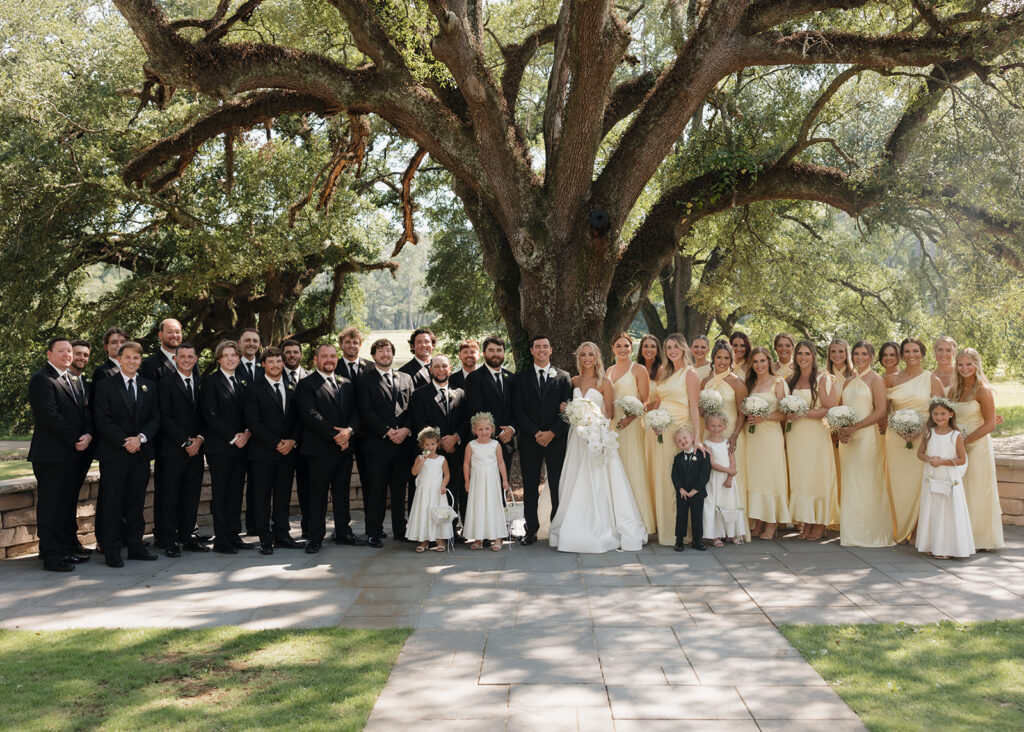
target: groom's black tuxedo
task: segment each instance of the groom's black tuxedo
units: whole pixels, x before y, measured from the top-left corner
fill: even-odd
[[[560,405],[571,400],[572,387],[569,375],[565,370],[547,368],[555,373],[545,377],[543,387],[539,380],[536,367],[532,363],[512,379],[512,410],[517,433],[524,487],[525,516],[528,534],[536,534],[539,528],[537,511],[542,464],[546,463],[553,518],[558,506],[558,486],[566,449],[568,425],[561,417]],[[547,446],[542,446],[536,441],[535,434],[544,431],[552,431],[556,435]]]
[[[503,425],[511,425],[516,430],[512,407],[512,373],[503,367],[500,371],[502,386],[500,391],[494,377],[494,373],[485,365],[466,377],[464,389],[466,396],[466,414],[467,420],[479,412],[487,412],[492,414],[498,433]],[[501,442],[506,469],[511,469],[511,461],[515,445],[515,439],[506,444]]]

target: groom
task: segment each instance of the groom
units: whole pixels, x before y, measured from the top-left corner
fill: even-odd
[[[514,377],[512,384],[512,409],[519,438],[520,459],[524,484],[526,534],[520,542],[524,545],[534,544],[539,526],[537,511],[542,464],[546,463],[553,518],[558,507],[558,486],[566,449],[568,426],[561,418],[560,405],[571,400],[572,390],[570,378],[566,371],[553,368],[550,364],[552,349],[549,337],[542,335],[532,337],[530,349],[533,363]]]

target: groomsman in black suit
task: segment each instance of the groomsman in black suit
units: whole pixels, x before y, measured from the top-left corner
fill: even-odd
[[[46,350],[47,363],[31,377],[28,387],[29,399],[34,419],[34,428],[28,457],[37,481],[36,519],[40,553],[45,571],[70,572],[77,563],[87,561],[89,555],[78,552],[77,523],[74,532],[68,531],[76,515],[78,498],[81,486],[80,473],[81,456],[92,443],[93,424],[83,391],[76,390],[68,372],[73,359],[71,342],[65,337],[50,339]]]
[[[88,341],[80,339],[71,340],[72,348],[72,362],[68,370],[77,393],[82,394],[87,408],[91,412],[92,406],[91,401],[92,387],[85,373],[91,354],[91,345]],[[91,467],[95,455],[96,441],[92,440],[87,449],[79,453],[79,470],[77,482],[79,486],[83,484]],[[69,514],[67,518],[67,531],[75,534],[76,538],[74,548],[76,553],[83,553],[87,551],[77,538],[78,524],[76,514]]]
[[[463,389],[451,388],[449,373],[451,368],[448,356],[436,355],[431,358],[430,370],[432,378],[431,388],[416,389],[410,401],[410,408],[413,434],[418,435],[421,430],[427,427],[437,427],[442,434],[438,452],[445,457],[448,464],[450,477],[448,488],[456,500],[460,515],[464,516],[468,495],[465,488],[463,473],[463,463],[466,442],[470,439],[469,416],[466,411],[466,401]]]
[[[511,383],[513,376],[511,372],[503,367],[505,356],[505,342],[497,336],[490,336],[483,341],[484,367],[477,369],[466,378],[464,387],[467,403],[467,413],[470,417],[480,412],[487,412],[491,414],[497,427],[497,439],[501,443],[506,466],[510,468],[515,446],[514,438],[515,432],[511,398],[512,390]]]
[[[263,373],[250,388],[246,389],[243,407],[247,426],[252,436],[248,449],[255,499],[255,528],[258,532],[260,553],[266,555],[272,554],[275,546],[294,548],[302,546],[290,536],[289,512],[296,458],[298,454],[299,420],[294,387],[283,378],[284,363],[282,351],[274,346],[263,350],[261,358]]]
[[[479,343],[473,339],[468,339],[462,341],[459,345],[459,349],[458,353],[461,364],[460,369],[452,374],[449,379],[449,384],[451,388],[464,388],[465,384],[465,379],[477,368],[479,359]]]
[[[182,343],[175,349],[174,374],[157,382],[157,391],[161,417],[161,424],[155,471],[165,492],[159,510],[155,512],[155,521],[159,526],[168,557],[180,557],[182,549],[192,552],[208,552],[208,548],[193,535],[200,499],[204,467],[202,416],[200,405],[201,379],[197,369],[197,354],[195,346],[189,343]]]
[[[338,362],[337,375],[347,378],[355,385],[361,373],[374,367],[373,361],[361,358],[359,354],[363,340],[363,333],[354,326],[348,326],[339,333],[338,340],[341,354]],[[365,487],[368,481],[364,459],[360,445],[360,437],[357,432],[350,441],[355,457],[355,461],[358,472],[361,492],[365,493]],[[337,543],[347,543],[335,535],[332,539]]]
[[[96,456],[100,463],[99,494],[102,498],[98,526],[100,538],[107,565],[116,568],[125,566],[121,555],[122,542],[127,546],[129,559],[154,560],[158,557],[147,551],[143,543],[145,520],[143,515],[151,462],[154,455],[154,439],[161,428],[156,383],[137,374],[144,355],[140,344],[129,341],[121,346],[119,354],[120,374],[103,380],[96,388],[94,403],[94,418],[98,441]]]
[[[542,465],[546,464],[552,519],[558,507],[558,486],[566,449],[568,425],[561,417],[560,405],[571,400],[572,390],[570,376],[566,371],[553,368],[550,363],[552,349],[549,337],[542,335],[532,337],[530,349],[533,363],[513,378],[513,411],[520,438],[519,443],[520,459],[524,485],[524,503],[527,533],[520,542],[525,545],[535,543],[539,524],[537,512]]]
[[[329,493],[333,503],[335,527],[335,543],[361,546],[364,542],[350,528],[349,494],[354,456],[351,440],[360,423],[360,416],[356,404],[355,387],[349,379],[336,377],[338,357],[335,345],[322,343],[314,353],[315,371],[298,384],[296,399],[303,424],[302,454],[308,461],[310,484],[307,554],[319,552],[326,534],[326,515]]]
[[[409,344],[414,356],[409,362],[400,367],[399,371],[408,374],[413,380],[414,388],[418,389],[430,384],[429,363],[436,343],[436,339],[432,331],[426,328],[415,329],[409,339]]]
[[[365,456],[368,478],[365,492],[367,543],[376,549],[383,546],[382,540],[385,536],[383,529],[387,500],[390,494],[392,532],[397,541],[405,538],[405,492],[412,465],[415,443],[410,424],[409,405],[414,388],[412,379],[408,374],[392,369],[394,346],[388,339],[379,339],[370,346],[375,368],[368,369],[361,374],[357,387],[357,400],[362,427],[361,446]]]
[[[310,374],[302,365],[302,345],[295,339],[284,339],[280,345],[284,361],[283,377],[286,383],[294,388],[304,378]],[[309,485],[308,463],[301,454],[297,454],[295,461],[295,476],[296,492],[301,514],[301,535],[303,539],[308,538],[308,528],[307,524]],[[299,445],[302,441],[302,424],[301,417],[298,421],[298,433]]]
[[[241,538],[241,514],[246,468],[246,447],[251,435],[245,424],[243,409],[244,392],[249,383],[238,371],[240,352],[235,341],[222,341],[215,349],[215,358],[218,368],[203,379],[200,400],[204,426],[206,459],[210,469],[212,488],[212,510],[215,534],[214,551],[226,554],[235,554],[241,549],[252,549],[253,545],[245,543]]]
[[[241,360],[237,369],[238,373],[248,385],[254,384],[261,375],[263,370],[259,362],[259,356],[261,340],[258,330],[254,328],[245,328],[240,332],[238,343]],[[256,526],[254,485],[252,464],[247,464],[246,469],[245,508],[246,536],[257,536]]]
[[[108,358],[93,371],[91,387],[94,393],[96,385],[104,379],[119,372],[120,368],[118,360],[118,355],[121,345],[128,341],[128,334],[122,329],[116,326],[108,329],[103,335],[103,346]]]

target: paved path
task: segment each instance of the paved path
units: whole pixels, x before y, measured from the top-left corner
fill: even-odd
[[[1024,529],[1007,527],[1008,548],[958,561],[932,561],[908,548],[848,550],[835,540],[814,544],[788,539],[680,553],[654,545],[637,552],[584,555],[559,554],[542,543],[510,550],[416,555],[408,543],[375,550],[330,545],[318,556],[280,549],[275,555],[194,555],[109,569],[95,559],[69,575],[43,573],[36,558],[0,561],[0,627],[33,629],[152,626],[195,627],[234,624],[252,628],[334,625],[377,628],[411,625],[415,629],[370,717],[369,730],[393,730],[406,723],[425,730],[660,730],[863,729],[858,719],[776,630],[777,623],[922,622],[1024,617]]]

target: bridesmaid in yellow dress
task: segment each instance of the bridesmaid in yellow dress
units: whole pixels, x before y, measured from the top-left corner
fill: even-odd
[[[838,390],[835,396],[837,405],[841,400],[842,389],[848,379],[854,374],[848,341],[836,338],[830,343],[828,349],[828,372]],[[842,472],[839,465],[839,450],[833,450],[837,472],[837,493],[840,503],[842,494]],[[837,436],[831,435],[834,447],[838,447]],[[833,524],[830,528],[836,528]]]
[[[650,386],[648,399],[645,405],[645,409],[651,409],[655,398],[655,391],[653,387],[659,378],[664,367],[664,355],[661,343],[658,338],[650,334],[646,334],[641,338],[636,358],[638,363],[648,373]],[[644,435],[645,458],[647,473],[647,489],[649,496],[648,502],[653,508],[655,504],[653,479],[651,468],[654,464],[657,445],[657,436],[645,426]],[[655,526],[658,519],[655,513]]]
[[[844,493],[840,508],[840,543],[844,546],[869,547],[888,547],[893,545],[893,513],[884,466],[884,440],[875,427],[878,422],[885,419],[887,404],[886,389],[883,379],[871,369],[874,350],[872,344],[862,340],[853,346],[852,357],[855,373],[846,383],[842,396],[842,404],[850,407],[857,413],[858,421],[850,427],[839,430],[839,451]]]
[[[837,479],[835,457],[830,432],[824,421],[828,409],[836,405],[838,389],[829,374],[818,373],[814,343],[804,340],[798,343],[795,350],[795,370],[788,382],[790,392],[803,398],[810,408],[802,417],[790,416],[792,426],[786,437],[786,454],[789,476],[789,505],[791,521],[804,524],[798,539],[817,541],[822,538],[826,525],[835,523],[838,517]]]
[[[911,541],[915,531],[919,510],[924,463],[917,458],[917,449],[921,440],[920,434],[914,437],[911,448],[906,448],[906,440],[888,429],[885,436],[886,459],[892,503],[894,510],[894,538],[899,543],[906,543]],[[942,383],[932,373],[923,369],[922,362],[926,353],[926,347],[919,339],[911,337],[903,340],[900,345],[901,358],[905,364],[904,370],[885,378],[890,411],[912,409],[920,413],[923,419],[927,420],[930,398],[943,395]]]
[[[671,469],[677,450],[673,437],[676,430],[685,425],[697,431],[700,424],[698,405],[700,381],[692,364],[685,336],[677,333],[667,337],[664,346],[666,364],[659,380],[654,387],[654,407],[667,411],[673,418],[672,424],[662,432],[663,442],[658,444],[655,439],[655,450],[649,469],[654,490],[654,502],[659,544],[669,546],[675,545],[674,527],[675,523],[675,494],[671,479]],[[703,450],[703,441],[698,441],[695,448]]]
[[[745,415],[740,411],[739,406],[748,394],[745,383],[732,372],[733,352],[729,343],[724,340],[718,340],[712,349],[710,359],[713,371],[702,383],[701,389],[714,389],[723,396],[723,411],[726,417],[729,449],[736,457],[737,474],[735,480],[743,506],[747,506],[747,499],[744,442]],[[745,538],[750,540],[749,530]]]
[[[750,367],[745,383],[750,396],[759,396],[769,403],[771,411],[767,417],[747,416],[748,433],[744,436],[745,450],[745,462],[747,473],[748,517],[754,521],[751,532],[766,540],[775,538],[778,523],[790,523],[787,470],[782,424],[785,416],[777,410],[777,402],[788,394],[786,382],[774,374],[769,351],[762,346],[751,350]]]
[[[778,361],[774,365],[774,372],[777,377],[784,380],[788,380],[792,375],[794,369],[793,358],[796,342],[793,336],[788,333],[780,333],[775,336],[773,343],[773,347],[778,357]]]
[[[956,358],[957,376],[949,397],[955,402],[957,423],[966,433],[967,468],[963,478],[975,547],[979,550],[990,550],[1002,547],[1004,542],[992,441],[990,434],[996,423],[993,391],[984,375],[980,356],[974,348],[965,348],[958,352]]]
[[[641,418],[625,415],[620,407],[615,406],[614,421],[619,437],[619,454],[648,534],[656,533],[656,525],[651,495],[648,485],[644,428]],[[607,369],[607,376],[612,385],[615,400],[628,396],[636,397],[643,405],[648,402],[650,394],[650,381],[648,373],[642,365],[632,362],[632,338],[623,331],[613,338],[612,349],[616,359],[614,364]]]
[[[702,381],[710,374],[712,367],[708,357],[710,346],[708,337],[705,335],[698,335],[691,341],[691,352],[693,360],[693,365],[697,373],[700,380]]]
[[[749,368],[748,360],[752,349],[751,343],[747,334],[741,331],[736,331],[731,334],[729,340],[733,350],[734,361],[733,366],[733,372],[742,380],[745,382]]]
[[[932,373],[939,379],[942,384],[944,396],[948,396],[955,382],[957,370],[955,360],[958,348],[957,342],[949,336],[941,336],[933,343],[933,351],[937,364],[936,368]],[[957,422],[961,422],[959,412],[956,412]]]

